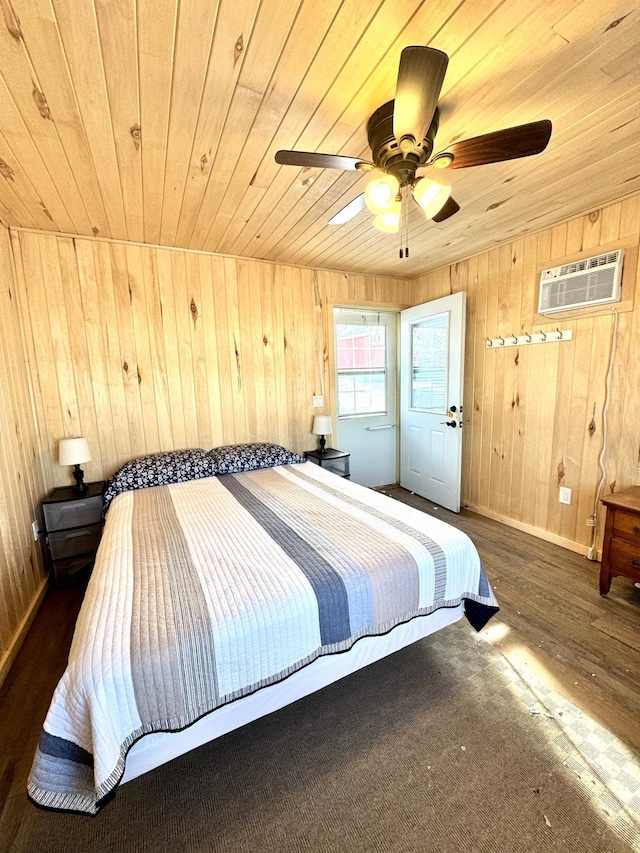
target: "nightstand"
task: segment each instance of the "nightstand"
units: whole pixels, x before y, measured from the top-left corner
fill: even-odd
[[[345,478],[350,478],[349,461],[350,453],[328,448],[323,455],[317,450],[307,451],[304,456],[310,461],[336,474]]]
[[[68,586],[86,579],[92,569],[102,532],[102,518],[104,481],[88,483],[86,491],[80,493],[72,486],[56,488],[42,503],[45,531],[47,560],[52,571],[57,587]]]
[[[640,485],[606,496],[600,500],[607,508],[600,578],[600,595],[606,595],[609,591],[612,577],[621,575],[640,582]]]

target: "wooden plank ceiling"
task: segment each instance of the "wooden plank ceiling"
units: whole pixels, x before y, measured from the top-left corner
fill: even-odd
[[[182,247],[336,269],[411,277],[640,190],[640,14],[633,0],[223,0],[0,0],[0,221],[6,225]],[[434,174],[449,181],[462,211],[440,225],[427,220],[413,202],[407,204],[410,258],[399,260],[399,235],[385,235],[373,228],[367,210],[344,226],[328,226],[327,220],[364,189],[367,178],[359,173],[277,166],[273,155],[280,148],[337,153],[370,159],[365,126],[372,112],[394,95],[400,51],[409,44],[430,45],[448,53],[450,60],[439,104],[441,115],[436,151],[452,141],[543,118],[552,119],[554,130],[548,149],[537,157]]]

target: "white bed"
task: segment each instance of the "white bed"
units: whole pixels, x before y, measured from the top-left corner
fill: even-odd
[[[128,753],[122,784],[148,772],[187,752],[310,694],[443,628],[460,620],[464,615],[464,607],[462,603],[455,607],[438,610],[429,615],[415,618],[398,626],[385,635],[361,638],[349,651],[339,655],[322,657],[283,680],[220,708],[216,712],[203,717],[181,732],[150,734],[136,742]]]
[[[109,801],[120,785],[191,749],[282,707],[465,616],[479,630],[498,608],[475,548],[466,535],[441,521],[311,464],[286,464],[212,476],[206,460],[187,465],[191,479],[155,486],[148,474],[128,476],[107,513],[104,534],[75,633],[67,669],[53,698],[27,788],[33,803],[45,808],[95,814]],[[217,459],[215,471],[229,470]]]

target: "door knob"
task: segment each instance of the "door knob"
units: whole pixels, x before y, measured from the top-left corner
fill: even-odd
[[[457,426],[457,422],[454,420],[450,420],[452,421],[439,422],[443,425],[447,425],[454,428]]]

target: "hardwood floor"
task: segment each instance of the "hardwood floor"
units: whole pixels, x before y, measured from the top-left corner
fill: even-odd
[[[564,696],[634,749],[640,750],[640,591],[628,578],[614,578],[608,596],[600,596],[598,584],[600,564],[555,545],[466,510],[456,515],[400,488],[382,490],[393,497],[441,519],[466,532],[475,543],[501,607],[500,613],[490,622],[486,630],[492,643],[502,651],[514,666],[528,668]]]
[[[610,595],[601,598],[598,589],[599,565],[576,554],[469,511],[453,514],[401,489],[395,488],[383,490],[395,498],[436,516],[466,532],[476,544],[502,609],[486,628],[484,634],[521,672],[527,668],[630,746],[640,752],[640,591],[626,578],[613,579]],[[0,753],[0,834],[9,839],[17,829],[16,798],[24,799],[23,782],[27,775],[52,693],[64,668],[76,618],[82,599],[82,588],[52,591],[43,603],[30,632],[0,692],[0,730],[8,747]]]

